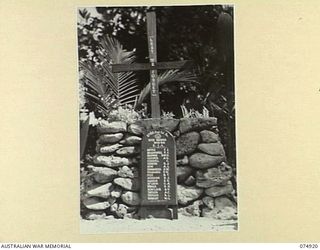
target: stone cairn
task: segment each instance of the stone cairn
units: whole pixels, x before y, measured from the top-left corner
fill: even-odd
[[[140,186],[139,172],[140,164],[140,147],[143,133],[149,128],[162,128],[168,130],[174,135],[176,143],[177,167],[177,192],[180,215],[189,216],[206,217],[224,220],[237,220],[237,201],[234,188],[230,180],[233,176],[233,170],[226,162],[225,152],[218,135],[216,118],[210,118],[202,118],[162,119],[157,123],[152,120],[140,120],[131,124],[121,121],[108,122],[103,120],[97,125],[98,137],[96,148],[96,154],[93,158],[93,164],[84,166],[89,175],[82,188],[81,201],[81,215],[85,219],[138,218],[137,213],[140,202],[139,192]]]

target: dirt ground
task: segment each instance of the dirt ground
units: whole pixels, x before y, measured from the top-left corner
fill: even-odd
[[[234,231],[238,230],[238,222],[234,220],[216,220],[208,218],[198,217],[197,218],[193,217],[179,216],[179,220],[157,219],[153,219],[139,220],[126,218],[121,220],[117,219],[111,219],[107,220],[103,219],[88,221],[90,220],[80,220],[80,233],[85,234],[100,234],[117,232],[130,233],[135,233],[142,232],[146,233],[151,232],[199,232],[204,231],[208,232],[217,231]]]

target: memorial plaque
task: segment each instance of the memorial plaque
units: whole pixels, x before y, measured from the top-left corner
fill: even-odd
[[[168,131],[162,130],[149,130],[144,136],[142,142],[142,167],[141,171],[142,177],[141,204],[142,206],[149,205],[177,205],[176,188],[177,184],[176,175],[176,163],[175,142],[173,136]]]

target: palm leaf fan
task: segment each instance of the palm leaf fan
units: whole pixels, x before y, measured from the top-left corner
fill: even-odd
[[[195,75],[189,71],[181,70],[175,69],[177,70],[168,70],[159,75],[158,76],[158,83],[159,87],[164,84],[182,82],[190,82],[197,83],[197,79]],[[136,105],[137,107],[142,104],[146,97],[149,96],[151,83],[149,82],[144,88],[141,92]]]
[[[111,68],[112,64],[130,64],[134,62],[135,58],[135,51],[126,51],[117,39],[107,36],[102,39],[100,44],[101,50],[101,56],[103,62],[102,67],[105,73],[108,77],[107,84],[112,87],[113,93],[118,101],[118,104],[121,106],[128,104],[134,106],[138,95],[139,91],[136,78],[134,72],[124,72],[116,73],[112,72]]]

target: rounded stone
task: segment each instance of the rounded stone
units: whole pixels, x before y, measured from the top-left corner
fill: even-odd
[[[194,176],[192,175],[191,175],[185,180],[184,184],[188,186],[194,186],[196,184],[196,180]]]
[[[120,187],[116,186],[114,186],[112,191],[110,192],[110,196],[115,198],[119,198],[120,197],[122,193],[122,189]]]
[[[96,155],[93,159],[94,163],[96,164],[103,165],[107,167],[111,167],[111,168],[124,166],[133,164],[133,161],[130,159],[124,157],[110,156]]]
[[[97,144],[101,144],[102,145],[115,143],[119,141],[123,138],[123,134],[121,133],[116,133],[114,134],[104,134],[100,135],[99,140],[98,138]]]
[[[206,169],[204,170],[198,170],[196,173],[196,184],[198,187],[207,188],[214,186],[221,185],[225,185],[227,182],[232,176],[232,168],[226,164],[225,163],[221,163],[218,167]]]
[[[135,123],[130,125],[129,124],[128,131],[128,132],[133,134],[136,135],[143,135],[145,132],[146,131],[144,127],[140,124]]]
[[[141,143],[142,139],[140,137],[136,136],[129,136],[124,139],[120,141],[120,143],[126,145],[130,146],[135,145],[139,145]]]
[[[135,124],[137,124],[142,126],[146,129],[144,130],[161,129],[166,130],[170,132],[172,132],[177,129],[179,122],[179,120],[177,119],[158,119],[152,118],[154,119],[146,119],[135,122]]]
[[[190,132],[180,136],[176,141],[176,152],[177,156],[186,155],[188,155],[194,152],[195,151],[200,140],[200,136],[199,133],[195,132]]]
[[[180,208],[179,207],[178,212],[182,215],[192,217],[194,216],[199,217],[201,215],[201,211],[200,206],[204,203],[200,200],[197,200],[190,205],[186,207]]]
[[[88,198],[82,201],[83,205],[87,208],[93,210],[103,210],[108,208],[117,200],[114,198],[109,198],[109,199],[105,201],[101,201],[101,200],[95,197],[90,197],[92,198]]]
[[[97,148],[97,153],[107,154],[115,152],[117,150],[123,146],[123,145],[116,143],[118,144],[116,144],[105,146],[98,145]]]
[[[94,173],[93,176],[94,180],[99,183],[103,184],[112,181],[117,175],[117,171],[113,169],[105,167],[97,167],[89,165],[89,166],[86,167],[91,170],[90,171],[93,173]]]
[[[116,214],[117,217],[122,218],[127,214],[127,209],[129,208],[125,205],[123,204],[119,204],[115,203],[110,207],[110,211]]]
[[[110,133],[126,132],[127,130],[127,125],[125,122],[121,121],[119,121],[109,122],[105,120],[102,120],[98,122],[97,126],[97,130],[99,134]]]
[[[120,177],[113,180],[113,182],[119,186],[125,189],[125,190],[136,191],[140,189],[140,183],[138,179],[124,178]]]
[[[108,184],[100,185],[96,185],[92,187],[88,190],[86,192],[86,196],[89,197],[93,197],[91,196],[97,197],[106,198],[110,197],[111,193],[111,192],[113,189],[112,183],[106,183]]]
[[[217,125],[217,118],[213,117],[209,117],[207,118],[183,118],[180,120],[179,129],[181,133],[185,133],[194,130],[198,130],[207,129],[213,126]]]
[[[119,169],[117,173],[120,177],[129,178],[133,178],[135,177],[133,172],[132,169],[131,170],[128,166],[124,166],[120,168]]]
[[[126,146],[128,147],[124,147],[117,150],[116,153],[117,154],[121,156],[128,156],[135,155],[140,153],[140,148],[135,146]]]
[[[237,212],[235,208],[229,207],[227,207],[223,209],[216,209],[218,208],[211,209],[207,208],[203,208],[202,213],[202,217],[211,218],[219,220],[237,220]]]
[[[180,185],[177,185],[177,192],[178,200],[179,204],[185,205],[190,202],[199,198],[203,192],[203,189],[202,189],[195,187],[188,187]]]
[[[236,204],[231,201],[228,197],[224,196],[219,196],[221,197],[216,197],[215,200],[215,207],[219,209],[222,209],[226,207],[231,207],[236,208]]]
[[[207,130],[204,130],[200,132],[201,137],[202,141],[202,142],[207,143],[214,143],[219,141],[219,137],[218,134],[215,133],[211,131]]]
[[[229,181],[226,185],[222,186],[215,186],[205,189],[205,193],[209,196],[214,197],[216,197],[224,195],[229,194],[233,191],[233,187],[231,182]]]
[[[208,208],[213,209],[214,209],[214,198],[209,196],[204,196],[202,200],[203,202]]]
[[[198,149],[201,151],[210,155],[224,156],[225,154],[225,152],[223,146],[220,142],[216,142],[218,143],[202,143],[198,145]]]
[[[101,211],[91,211],[93,212],[88,212],[90,213],[86,214],[85,218],[88,220],[95,220],[102,219],[106,219],[106,217],[107,217],[105,212]]]
[[[129,191],[125,191],[121,196],[122,201],[128,205],[132,206],[136,206],[140,204],[140,198],[139,193]]]
[[[195,153],[189,157],[189,162],[190,166],[196,168],[201,169],[205,169],[216,166],[225,160],[225,157],[223,156],[214,156],[203,153]]]
[[[177,165],[188,165],[189,163],[189,161],[188,156],[184,156],[183,158],[179,159],[175,162],[177,162]]]

